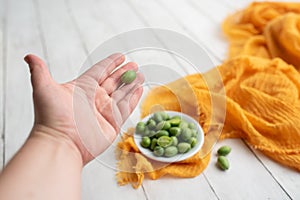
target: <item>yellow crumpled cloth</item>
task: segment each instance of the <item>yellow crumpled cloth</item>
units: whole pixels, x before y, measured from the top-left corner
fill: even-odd
[[[226,105],[226,117],[221,138],[241,138],[254,148],[259,150],[272,159],[282,164],[300,171],[300,74],[296,69],[299,52],[299,18],[300,4],[276,3],[254,3],[244,10],[226,19],[223,25],[224,31],[230,39],[230,58],[223,64],[217,67],[221,75],[226,93],[225,101]],[[217,89],[213,92],[209,90],[203,77],[209,77],[213,70],[201,74],[193,74],[163,86],[152,89],[142,103],[141,112],[141,117],[153,112],[153,105],[158,105],[162,108],[168,110],[184,111],[198,120],[207,135],[209,125],[215,123],[211,121],[212,112],[218,112],[218,109],[211,108],[211,96],[223,96]],[[132,135],[133,130],[129,130],[118,144],[116,151],[118,162],[117,180],[120,185],[131,183],[135,189],[139,187],[145,177],[157,179],[165,175],[180,177],[193,177],[199,175],[207,166],[210,158],[210,154],[201,159],[198,154],[184,161],[160,167],[158,163],[150,160],[140,154],[133,140]],[[191,90],[195,98],[190,98]],[[178,95],[181,97],[182,101],[178,101]]]
[[[238,12],[226,18],[222,26],[225,34],[229,40],[229,57],[231,58],[238,55],[249,55],[267,58],[273,58],[280,57],[288,63],[293,64],[296,68],[300,69],[300,3],[261,2],[254,2],[245,9]]]
[[[130,129],[127,133],[123,134],[122,138],[122,142],[119,142],[116,151],[117,159],[119,160],[118,164],[118,168],[117,179],[119,185],[123,185],[131,183],[134,188],[137,188],[141,185],[144,178],[146,176],[151,179],[155,180],[165,175],[169,175],[184,178],[190,178],[200,174],[204,170],[208,164],[210,159],[210,154],[208,154],[201,160],[198,153],[191,157],[183,161],[170,164],[166,164],[149,160],[141,154],[135,144],[132,135],[135,129]]]

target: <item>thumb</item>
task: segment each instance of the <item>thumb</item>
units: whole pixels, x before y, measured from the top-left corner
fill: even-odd
[[[46,65],[43,60],[38,57],[34,55],[29,54],[24,57],[25,62],[29,65],[31,76],[31,81],[33,89],[37,89],[37,87],[48,85],[52,80],[52,78]]]

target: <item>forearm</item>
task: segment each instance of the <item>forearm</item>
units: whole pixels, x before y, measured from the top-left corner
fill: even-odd
[[[82,159],[80,153],[72,141],[60,134],[50,133],[44,133],[43,131],[34,129],[29,138],[24,145],[9,163],[0,175],[0,195],[1,199],[41,199],[45,200],[62,199],[66,200],[71,199],[80,199],[80,185],[81,181]]]

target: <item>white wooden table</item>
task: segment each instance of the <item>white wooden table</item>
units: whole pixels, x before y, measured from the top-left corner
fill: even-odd
[[[186,35],[203,44],[207,49],[215,64],[219,64],[226,57],[227,43],[221,32],[220,24],[225,16],[249,4],[251,0],[156,0],[150,1],[128,0],[82,0],[0,0],[0,118],[0,166],[4,166],[24,142],[30,131],[33,121],[33,108],[31,96],[31,89],[28,70],[23,60],[24,55],[28,53],[38,54],[46,60],[53,76],[59,82],[64,82],[76,77],[81,66],[89,53],[93,51],[97,46],[111,37],[123,32],[144,27],[155,27],[173,30]],[[204,172],[196,178],[188,179],[179,179],[168,177],[156,181],[146,180],[139,189],[135,190],[129,185],[120,187],[116,182],[114,169],[94,160],[84,168],[82,179],[82,199],[189,199],[277,199],[300,199],[300,173],[277,164],[259,152],[246,145],[244,141],[237,139],[220,141],[213,149],[214,154],[219,146],[226,144],[231,146],[233,150],[229,157],[231,165],[230,170],[226,172],[220,171],[216,166],[216,157],[213,155],[210,164]],[[113,147],[106,152],[99,159],[114,163]],[[171,57],[169,62],[174,62]]]

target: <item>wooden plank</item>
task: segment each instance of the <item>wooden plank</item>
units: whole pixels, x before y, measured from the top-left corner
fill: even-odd
[[[199,193],[192,192],[194,191],[199,191],[204,199],[215,199],[217,198],[210,186],[205,178],[201,175],[193,179],[177,179],[173,182],[174,178],[163,178],[159,180],[153,181],[145,181],[143,184],[148,197],[151,199],[169,199],[173,198],[178,199],[186,197],[190,199],[195,199],[199,197]],[[147,1],[142,3],[138,1],[130,1],[130,5],[140,18],[143,18],[145,25],[154,27],[169,28],[171,27],[182,31],[179,26],[175,23],[170,23],[169,20],[171,21],[173,18],[167,15],[163,15],[165,12],[160,9],[156,3],[151,2]],[[158,192],[161,191],[168,190],[168,188],[172,188],[172,192]],[[164,24],[160,21],[163,21],[167,24]],[[152,11],[155,10],[155,12]]]
[[[245,8],[253,2],[252,0],[224,0],[224,3],[229,6],[237,10],[234,11],[240,10]],[[287,3],[292,2],[299,3],[299,0],[273,0],[270,2],[285,2]],[[254,2],[265,2],[265,0],[257,0]]]
[[[45,41],[45,45],[47,50],[47,56],[50,69],[54,79],[59,82],[66,82],[71,80],[77,77],[79,70],[86,58],[86,54],[83,46],[79,37],[78,33],[73,25],[66,6],[64,2],[53,0],[55,1],[49,1],[37,0],[37,8],[41,27],[43,36]]]
[[[130,7],[122,1],[118,1],[108,2],[102,1],[94,4],[94,6],[87,11],[84,15],[89,18],[92,16],[98,18],[95,20],[91,20],[90,28],[85,27],[88,25],[83,24],[79,13],[73,15],[77,22],[80,28],[81,33],[84,40],[93,39],[93,48],[95,43],[100,44],[101,41],[99,35],[95,36],[91,36],[87,30],[90,30],[93,26],[96,33],[98,30],[94,27],[98,27],[101,31],[103,28],[100,22],[100,26],[97,26],[99,20],[100,21],[105,24],[106,28],[112,37],[113,36],[128,30],[134,30],[145,26],[144,22],[134,13],[130,11]],[[178,68],[178,62],[172,57],[165,52],[160,52],[153,50],[146,49],[148,50],[143,49],[129,54],[130,59],[136,62],[140,65],[150,65],[156,63],[165,66],[167,66],[171,69],[177,70],[178,73],[186,73],[182,68]],[[129,46],[123,48],[129,49],[134,47],[134,45],[130,45],[136,41],[125,41],[124,44]],[[155,36],[150,35],[148,40],[153,40],[153,43],[157,44],[159,42]],[[162,74],[165,76],[163,80],[174,80],[174,77],[167,78],[168,74]],[[129,23],[120,23],[124,18],[128,19]],[[91,50],[91,48],[88,42],[86,47]],[[111,16],[104,21],[103,19],[107,16]],[[88,1],[87,4],[91,4],[93,3]],[[122,45],[119,45],[119,48],[122,49]],[[110,12],[113,10],[115,12]],[[158,74],[155,75],[158,76]]]
[[[110,2],[103,1],[97,2],[89,1],[86,3],[95,5],[85,12],[82,8],[74,17],[79,25],[81,34],[84,41],[86,41],[88,51],[91,52],[91,50],[96,48],[95,44],[99,45],[111,37],[129,30],[133,30],[145,27],[143,22],[135,13],[131,12],[126,12],[129,8],[127,4],[122,1],[108,1]],[[178,62],[174,62],[174,58],[166,55],[163,59],[159,59],[162,57],[162,52],[159,57],[157,52],[151,51],[147,51],[148,56],[142,56],[137,54],[143,54],[142,50],[140,51],[135,51],[128,56],[132,59],[130,60],[139,61],[138,63],[145,64],[152,62],[153,63],[160,61],[163,62],[162,65],[173,65],[172,68],[176,65],[178,65]],[[128,45],[127,47],[123,47],[129,49],[135,41],[129,42],[127,40],[127,44],[124,43],[123,45]],[[130,23],[123,23],[121,22],[125,19],[130,19]],[[157,40],[154,35],[153,38],[148,38],[153,40],[153,43],[157,43]],[[101,35],[104,29],[105,30],[104,37],[99,37],[100,33]],[[87,19],[91,19],[88,24],[83,20]],[[96,34],[91,35],[91,29],[93,29]],[[122,49],[123,48],[121,44],[118,44],[119,48]],[[69,3],[73,4],[73,1]],[[113,10],[115,12],[110,12]],[[84,16],[86,17],[79,17]]]
[[[140,26],[144,26],[144,23],[138,20],[138,16],[134,15],[123,1],[114,2],[99,2],[96,8],[99,18],[99,19],[103,19],[107,16],[111,16],[106,20],[108,25],[113,27],[107,29],[115,31],[115,34],[122,32],[126,30],[135,29]],[[130,55],[132,59],[136,62],[140,64],[145,65],[156,63],[163,64],[161,65],[171,66],[175,68],[178,63],[174,62],[174,58],[159,59],[159,56],[162,57],[162,53],[158,54],[154,52],[148,51],[146,52],[140,52],[133,54],[135,55]],[[124,125],[128,127],[133,125],[139,119],[138,115],[133,114],[126,125]],[[104,160],[109,151],[116,147],[111,148],[102,155],[98,158]],[[158,80],[164,80],[167,82],[176,78],[174,76],[169,78],[165,77],[165,79],[158,78]],[[81,29],[83,38],[88,37],[88,34],[84,31],[87,29]],[[87,189],[83,192],[88,195],[88,191],[93,192],[91,187]],[[125,17],[130,23],[120,23]],[[80,19],[76,20],[80,28],[82,26],[80,23]],[[207,192],[208,196],[213,196],[211,191],[212,190],[207,190],[211,192],[211,193]],[[88,14],[95,14],[89,10]],[[79,18],[79,14],[75,14],[74,16]],[[99,37],[96,37],[94,41],[99,40]],[[87,179],[86,182],[91,182],[91,179]],[[209,188],[208,184],[205,185]],[[106,162],[110,162],[108,159]],[[149,73],[145,74],[148,76]],[[112,10],[115,12],[110,12]],[[162,74],[165,76],[167,74]],[[157,72],[155,75],[157,76]]]
[[[135,0],[134,0],[127,1],[132,8],[132,9],[137,15],[140,18],[144,21],[145,25],[152,27],[166,29],[177,32],[184,35],[192,40],[195,40],[195,42],[202,46],[206,51],[208,50],[207,46],[202,42],[204,41],[200,40],[194,36],[188,28],[184,24],[180,23],[178,23],[178,21],[166,8],[161,6],[162,2],[161,3],[155,2],[157,1],[146,2],[142,2]],[[210,51],[209,50],[208,55],[210,56],[213,63],[219,63],[221,58],[216,58],[215,54],[214,54]],[[184,64],[183,62],[183,67],[188,70],[190,69],[190,64]],[[182,44],[183,48],[186,45]],[[173,41],[175,43],[179,41]],[[189,72],[191,73],[195,73],[195,71],[193,72]]]
[[[115,176],[117,171],[116,166],[115,151],[117,143],[121,139],[119,134],[115,141],[107,150],[86,166],[83,171],[82,182],[82,199],[94,200],[92,199],[98,200],[100,195],[101,196],[109,197],[111,199],[123,199],[125,195],[131,199],[148,199],[144,189],[143,185],[137,189],[133,189],[130,184],[123,186],[117,186],[117,180]],[[122,128],[124,132],[127,130],[127,127],[132,127],[132,124],[139,120],[139,108],[137,107],[133,112],[133,113]],[[143,91],[147,91],[146,87]],[[145,96],[146,92],[142,94]]]
[[[215,191],[220,198],[221,199],[290,199],[289,197],[282,189],[274,180],[272,176],[265,170],[264,166],[259,163],[256,158],[250,150],[245,145],[241,140],[237,139],[227,139],[217,143],[212,154],[212,158],[208,168],[205,173]],[[217,159],[216,152],[218,148],[223,145],[228,145],[232,147],[232,151],[227,157],[230,163],[230,167],[228,171],[223,171],[218,169],[216,165]]]
[[[296,188],[300,188],[300,174],[296,171],[292,170],[294,169],[287,168],[273,161],[260,152],[256,150],[252,149],[253,153],[257,156],[257,158],[265,168],[268,172],[282,189],[284,191],[289,195],[291,199],[299,199],[300,197],[300,191]],[[236,9],[242,9],[249,5],[252,2],[248,0],[240,1],[226,1],[228,0],[224,1],[229,5]],[[236,11],[233,8],[232,11],[227,13],[228,14],[232,14]],[[290,1],[277,1],[280,2],[292,2]],[[220,15],[212,15],[217,18]],[[225,14],[221,11],[217,13],[220,13]],[[207,1],[211,3],[213,2],[211,1]],[[194,1],[195,3],[198,1]],[[299,1],[295,1],[293,2],[297,2]]]
[[[208,1],[202,0],[196,1],[198,0],[193,0],[186,3],[196,11],[200,13],[202,16],[206,16],[211,21],[215,24],[217,24],[219,27],[220,28],[222,22],[229,13],[227,12],[232,11],[232,7],[231,7],[225,3],[221,3],[217,1]],[[219,30],[220,32],[222,31],[220,30]],[[213,14],[212,12],[213,10]]]
[[[98,1],[90,1],[82,2],[78,0],[71,1],[66,1],[67,5],[69,9],[69,14],[72,18],[73,24],[75,26],[83,41],[88,53],[90,53],[98,47],[102,43],[114,35],[111,25],[106,22],[107,18],[111,18],[109,14],[104,18],[101,14],[97,9]],[[101,9],[109,13],[111,10],[105,8],[110,5],[108,4]]]
[[[138,13],[141,18],[142,18],[153,27],[160,27],[166,29],[170,29],[172,30],[189,36],[201,45],[208,50],[211,57],[214,62],[219,63],[221,59],[221,58],[217,56],[214,52],[210,51],[210,48],[208,48],[209,42],[204,39],[200,36],[199,37],[195,36],[191,30],[190,31],[190,26],[186,26],[185,22],[181,24],[181,19],[178,19],[177,13],[173,13],[172,10],[170,10],[168,5],[165,5],[166,2],[150,2],[147,4],[141,4],[141,2],[134,0],[130,1],[129,2],[135,7],[134,11]],[[172,4],[175,2],[171,2],[172,6],[179,4],[176,0],[176,4]],[[161,12],[153,12],[153,10],[156,10]],[[183,16],[183,20],[184,19],[188,16]],[[195,26],[195,23],[193,23],[193,26]],[[186,6],[186,3],[183,4]],[[203,30],[202,33],[204,33]]]
[[[6,15],[5,17],[6,12],[5,11],[6,7],[6,3],[4,0],[0,0],[0,4],[2,5],[0,8],[0,59],[0,108],[0,172],[3,166],[4,150],[4,142],[5,144],[4,137],[4,133],[5,129],[4,124],[4,106],[5,90],[4,86],[5,82],[5,75],[4,77],[6,66],[6,56],[5,58],[6,52]]]
[[[111,169],[103,165],[100,161],[94,160],[85,167],[83,171],[83,176],[82,200],[98,200],[103,198],[116,199],[121,199],[125,198],[132,199],[140,199],[142,200],[147,199],[143,191],[143,187],[136,190],[131,187],[130,185],[119,187],[114,176],[114,169]]]
[[[70,56],[73,57],[84,55],[84,57],[88,56],[88,52],[92,51],[97,46],[94,46],[104,41],[112,34],[106,20],[107,16],[104,17],[97,14],[102,11],[97,9],[96,10],[94,2],[71,1],[67,1],[66,5],[62,5],[60,9],[55,11],[59,18],[63,18],[61,25],[53,29],[61,28],[67,24],[71,28],[68,30],[63,29],[64,33],[63,38],[67,36],[71,32],[76,31],[76,36],[71,33],[73,42],[70,42],[69,48],[82,49],[86,48],[86,51],[78,50],[73,50]],[[99,195],[112,197],[114,199],[119,199],[125,196],[131,199],[144,199],[146,198],[142,187],[137,190],[132,190],[130,185],[123,187],[118,187],[115,176],[115,171],[116,161],[114,158],[115,143],[95,160],[86,166],[83,172],[83,178],[82,182],[83,186],[82,199],[99,199]],[[47,5],[43,4],[44,9],[55,10],[59,1],[54,1],[53,3]],[[100,51],[100,54],[93,58],[92,62],[95,62],[102,57],[104,53]],[[73,46],[80,41],[81,47],[77,48]],[[46,40],[51,37],[45,35]],[[50,35],[55,36],[55,31]],[[83,60],[79,63],[79,64],[83,64]],[[55,51],[54,47],[50,48]],[[49,30],[46,34],[50,34]],[[62,73],[61,71],[56,73]],[[77,68],[78,72],[79,68]]]
[[[5,109],[5,125],[6,129],[5,136],[6,140],[5,151],[5,163],[9,160],[21,146],[27,137],[33,125],[33,113],[32,92],[28,67],[23,60],[24,55],[28,53],[34,53],[43,57],[43,53],[41,43],[39,38],[39,34],[34,7],[32,1],[22,1],[13,0],[7,1],[8,5],[7,13],[7,51],[6,85],[6,93],[5,100],[6,104]]]
[[[39,1],[39,8],[41,16],[41,22],[45,39],[47,46],[48,57],[52,73],[56,80],[62,81],[66,81],[77,76],[80,69],[87,56],[86,52],[84,51],[85,47],[73,22],[70,14],[72,8],[67,8],[68,4],[63,4],[59,1],[50,1],[52,2]],[[139,189],[138,191],[128,190],[122,188],[116,187],[115,174],[113,170],[93,160],[83,171],[83,181],[82,179],[83,188],[82,199],[99,199],[98,195],[105,196],[112,196],[120,198],[124,194],[130,198],[137,197],[144,200],[145,196],[143,190]],[[90,19],[79,14],[78,16],[82,19]],[[98,34],[97,37],[102,38],[102,34]],[[55,13],[56,13],[54,19],[51,13]],[[58,3],[61,6],[57,7]],[[53,23],[54,20],[58,23]],[[78,11],[79,7],[75,10]],[[114,184],[110,183],[114,182]]]
[[[187,7],[184,2],[180,1],[176,1],[176,3],[169,1],[162,1],[166,4],[163,10],[168,9],[173,10],[169,12],[175,13],[179,15],[176,19],[180,19],[184,20],[175,23],[181,23],[186,25],[186,29],[191,29],[192,32],[197,32],[201,34],[192,34],[192,35],[203,38],[203,37],[198,29],[194,28],[195,27],[193,19],[205,18],[208,14],[200,15],[197,13],[202,11],[189,11],[192,9]],[[146,4],[145,2],[138,4],[138,1],[134,1],[134,6],[136,6],[135,10],[138,10],[146,16],[147,16],[147,22],[153,26],[152,21],[154,21],[155,26],[160,26],[164,27],[164,26],[168,27],[173,26],[175,27],[177,25],[171,25],[171,20],[168,21],[168,24],[163,24],[167,17],[164,15],[162,10],[157,7],[154,8]],[[259,162],[255,158],[255,156],[250,154],[251,158],[250,159],[254,160],[256,168],[259,169],[259,173],[261,173],[268,177],[268,180],[274,183],[271,176],[268,176],[268,174],[263,168]],[[210,1],[209,5],[206,6],[204,5],[205,8],[209,7],[215,9],[216,7],[218,11],[224,15],[224,12],[229,10],[229,7],[227,5],[226,9],[222,8],[215,3],[219,4],[221,2],[214,2]],[[219,17],[218,14],[213,20],[209,19],[205,21],[210,21],[210,23],[215,23],[215,26],[220,26],[216,22],[220,23],[223,16]],[[209,35],[213,35],[213,37],[217,37],[213,34],[210,32],[221,32],[213,29],[207,29],[209,30],[204,34]],[[281,195],[285,195],[277,184],[274,185],[280,192],[281,190]],[[240,148],[247,148],[242,142]],[[155,14],[151,15],[151,10],[156,10]],[[211,44],[219,45],[217,44],[221,41],[216,42]],[[242,154],[237,157],[243,157],[244,155]],[[207,23],[203,27],[207,28]],[[223,57],[225,55],[219,55],[219,57]],[[193,16],[189,18],[184,16],[189,16]],[[225,41],[223,41],[223,45],[225,46]],[[266,182],[262,184],[269,184]],[[269,193],[273,188],[271,187]],[[209,41],[214,40],[211,38]],[[165,19],[160,21],[159,19]],[[205,3],[204,1],[200,3]],[[209,179],[210,183],[212,181]],[[188,18],[189,20],[185,20]],[[193,4],[189,5],[190,6]]]
[[[247,7],[252,1],[248,0],[240,0],[242,1],[236,0],[232,1],[228,0],[224,0],[224,4],[225,3],[231,7],[235,9],[235,10],[232,11],[234,12]]]
[[[144,181],[144,185],[147,195],[151,199],[187,199],[191,200],[202,199],[210,199],[208,200],[219,199],[210,187],[205,178],[203,174],[202,174],[197,177],[193,178],[181,178],[167,177],[163,177],[158,180],[150,180]]]
[[[189,22],[176,20],[162,9],[159,4],[148,2],[139,3],[143,5],[136,6],[137,2],[129,4],[144,15],[143,19],[132,10],[122,1],[104,1],[98,2],[90,1],[86,2],[74,1],[69,1],[70,9],[60,2],[46,2],[38,1],[38,6],[41,18],[36,17],[32,2],[25,2],[9,1],[7,53],[7,64],[8,68],[6,85],[7,95],[5,99],[9,104],[5,107],[7,145],[6,150],[6,161],[20,147],[30,130],[33,119],[32,113],[31,90],[29,82],[28,70],[22,60],[23,55],[29,50],[47,57],[50,64],[52,73],[57,80],[66,81],[76,76],[80,67],[85,58],[87,52],[91,51],[104,41],[114,35],[129,30],[149,26],[157,26],[169,28],[177,28],[183,33],[187,33],[179,23],[185,24],[188,29],[193,21]],[[115,184],[113,151],[115,146],[109,149],[103,156],[89,164],[83,171],[83,199],[99,199],[99,196],[108,196],[114,199],[119,199],[125,196],[131,199],[150,199],[187,197],[193,199],[199,198],[208,199],[239,199],[243,198],[248,199],[255,198],[288,199],[287,192],[292,199],[299,199],[299,173],[283,167],[266,158],[258,152],[254,152],[263,163],[260,163],[240,140],[226,140],[216,145],[229,144],[234,149],[229,158],[232,166],[230,171],[223,173],[216,167],[213,159],[204,174],[194,179],[180,179],[175,181],[171,178],[164,178],[157,181],[147,181],[143,184],[147,197],[143,191],[143,187],[136,191],[129,186],[119,187]],[[144,65],[160,63],[162,59],[165,66],[178,67],[178,62],[174,62],[174,58],[160,59],[158,52],[141,52],[131,56],[133,60]],[[138,120],[138,108],[129,123],[128,127]],[[192,4],[182,5],[184,12],[189,11]],[[41,21],[42,37],[39,33],[37,19]],[[173,15],[177,15],[175,6],[169,7]],[[221,18],[217,15],[210,20],[214,23]],[[170,187],[179,192],[161,192],[169,189]],[[103,160],[109,162],[112,168],[104,165]],[[201,17],[207,17],[207,13],[203,14],[200,8]],[[206,4],[211,7],[216,2],[210,2]],[[215,8],[221,13],[221,5]],[[194,10],[192,16],[200,16]],[[222,53],[216,53],[218,57],[222,57]],[[169,82],[173,76],[164,80]],[[209,35],[212,29],[204,33]],[[188,31],[193,34],[194,28]],[[47,54],[43,55],[43,47]],[[240,150],[236,155],[235,149]],[[56,16],[52,20],[53,12]],[[260,184],[252,184],[256,181]],[[41,43],[44,38],[45,44]],[[246,170],[248,174],[243,174]],[[215,194],[211,187],[215,189]]]
[[[208,10],[204,8],[212,8],[214,11],[214,13],[218,13],[219,14],[210,15],[213,19],[213,21],[218,22],[216,23],[219,27],[221,23],[223,18],[225,18],[226,15],[230,13],[230,7],[226,6],[223,6],[220,2],[214,1],[193,1],[193,3],[190,2],[190,5],[194,5],[194,9],[195,8],[199,9],[199,12],[206,12],[205,15],[209,15],[208,11]],[[280,187],[285,187],[281,185],[283,183],[278,183]],[[287,187],[290,188],[288,187],[293,184],[290,183],[289,182]],[[173,11],[177,13],[180,12],[178,11],[180,10]],[[178,7],[182,8],[183,4]],[[170,9],[171,7],[172,9],[171,5],[168,5]],[[225,49],[225,47],[223,46],[221,47]],[[214,35],[212,34],[207,34],[210,35]],[[222,38],[220,35],[219,38]],[[196,16],[197,15],[193,16],[196,17]],[[214,36],[217,37],[219,36]],[[165,0],[164,2],[166,2]],[[190,11],[189,13],[191,13]],[[275,181],[274,179],[273,181]],[[270,189],[272,189],[271,187]],[[213,46],[213,43],[212,44]]]
[[[195,6],[192,6],[185,1],[179,0],[175,3],[170,0],[166,0],[161,2],[162,8],[166,11],[175,19],[177,23],[181,25],[191,37],[206,47],[210,54],[216,58],[218,63],[225,58],[226,52],[226,43],[221,36],[220,25],[206,14],[204,14],[196,9]],[[201,1],[205,6],[206,1]]]
[[[289,195],[291,199],[300,199],[300,190],[299,192],[300,184],[300,173],[297,171],[287,167],[283,166],[267,157],[259,151],[252,149],[258,158],[262,163],[263,165],[270,174],[276,181],[279,186]]]
[[[218,46],[218,50],[214,52],[222,60],[226,60],[227,59],[228,51],[228,43],[227,39],[226,39],[221,27],[224,19],[232,12],[233,12],[233,8],[229,5],[223,2],[221,3],[217,1],[207,1],[203,0],[197,1],[198,0],[193,0],[188,2],[189,6],[195,11],[194,16],[194,17],[198,19],[201,18],[200,13],[204,16],[205,16],[210,19],[210,20],[213,24],[213,27],[210,27],[211,31],[210,30],[211,34],[206,34],[206,36],[210,38],[209,41],[213,41],[210,44],[209,48],[214,48],[214,46]],[[210,14],[212,9],[214,14]],[[199,12],[198,17],[197,16],[197,12],[198,14]],[[211,8],[209,9],[206,8]]]

